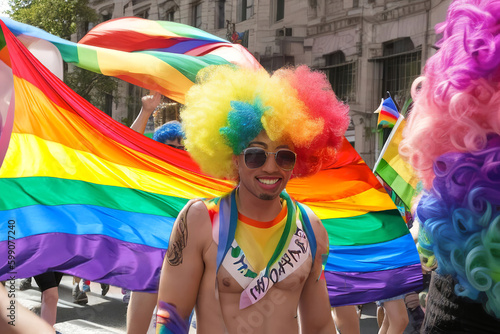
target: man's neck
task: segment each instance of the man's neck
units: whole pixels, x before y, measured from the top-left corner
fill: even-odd
[[[238,187],[238,193],[237,200],[238,212],[251,219],[264,222],[270,221],[274,219],[280,212],[282,208],[280,196],[270,200],[261,199],[256,196],[248,191],[245,187]]]

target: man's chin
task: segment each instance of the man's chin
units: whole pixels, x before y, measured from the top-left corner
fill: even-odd
[[[273,200],[279,196],[279,194],[269,194],[263,193],[259,195],[258,198],[262,200]]]

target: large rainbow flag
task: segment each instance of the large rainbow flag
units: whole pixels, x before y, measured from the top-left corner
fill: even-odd
[[[0,232],[0,254],[5,257],[13,247],[11,262],[0,261],[0,281],[13,276],[22,278],[54,270],[134,290],[153,291],[157,289],[160,269],[174,219],[185,203],[191,198],[218,196],[232,189],[235,184],[203,175],[187,153],[167,147],[135,132],[110,118],[77,95],[51,73],[25,48],[4,23],[0,20],[0,76],[7,84],[0,87],[0,154],[6,154],[0,169]],[[346,140],[337,162],[311,177],[291,180],[287,188],[289,195],[312,208],[322,220],[330,236],[330,252],[325,272],[332,305],[360,304],[420,289],[421,277],[419,258],[410,234],[391,199],[355,150]],[[120,51],[120,57],[136,56],[134,52]],[[6,232],[10,229],[16,232],[11,235]],[[150,74],[145,69],[144,79]]]
[[[173,22],[148,20],[135,17],[126,17],[107,21],[98,25],[77,43],[72,42],[50,34],[38,28],[6,18],[1,18],[15,36],[23,35],[42,39],[50,42],[58,48],[64,61],[94,72],[119,78],[136,85],[159,92],[180,103],[184,103],[184,94],[193,84],[199,70],[210,65],[233,64],[246,67],[257,68],[261,66],[258,62],[245,48],[238,44],[234,44],[196,28]]]

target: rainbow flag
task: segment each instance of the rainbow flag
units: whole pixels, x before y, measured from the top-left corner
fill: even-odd
[[[412,167],[407,163],[401,159],[398,149],[400,143],[402,139],[402,135],[406,122],[406,121],[402,115],[398,120],[384,146],[377,162],[374,167],[374,172],[379,175],[404,203],[407,208],[411,208],[411,202],[417,191],[417,185],[419,181]]]
[[[291,180],[286,188],[293,198],[309,206],[322,221],[329,235],[330,251],[325,269],[325,275],[327,282],[331,305],[336,306],[366,303],[396,296],[420,289],[422,284],[421,267],[412,236],[394,203],[370,169],[345,138],[344,143],[337,162],[311,177]]]
[[[0,234],[0,254],[8,254],[9,249],[14,248],[12,260],[0,262],[0,281],[13,275],[18,278],[32,276],[49,270],[58,271],[134,290],[153,291],[157,289],[160,269],[172,226],[179,211],[191,198],[220,196],[236,186],[230,182],[212,178],[201,173],[187,153],[167,147],[135,132],[105,115],[73,92],[34,58],[0,20],[2,32],[0,36],[0,75],[8,82],[0,90],[0,101],[9,100],[9,105],[0,104],[2,123],[0,138],[0,153],[6,154],[0,169],[0,189],[8,191],[0,196],[0,231],[14,230],[12,237],[7,233]],[[329,234],[330,252],[325,272],[332,305],[361,304],[419,289],[421,282],[421,273],[418,255],[405,224],[386,192],[354,149],[346,141],[337,162],[311,177],[291,180],[287,188],[290,195],[312,208],[322,220]]]
[[[378,112],[378,120],[377,124],[378,128],[393,128],[396,123],[400,115],[396,106],[394,102],[391,97],[383,100],[383,101],[380,107],[374,112]]]
[[[104,22],[95,27],[78,43],[74,43],[48,33],[38,28],[6,18],[1,18],[15,36],[24,35],[49,41],[57,47],[64,61],[94,72],[116,77],[133,84],[156,91],[180,103],[184,103],[184,94],[193,84],[199,70],[210,65],[232,64],[253,68],[261,68],[257,60],[243,47],[193,27],[169,21],[156,21],[133,17],[125,17]]]

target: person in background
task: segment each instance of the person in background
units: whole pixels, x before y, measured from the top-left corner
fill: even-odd
[[[127,334],[142,334],[147,333],[153,316],[153,312],[157,302],[158,293],[151,293],[135,291],[132,292],[126,289],[122,289],[123,297],[123,301],[128,304],[127,313]],[[183,140],[184,136],[180,122],[173,120],[164,124],[156,130],[153,135],[153,140],[157,141],[176,149],[184,150]],[[141,100],[142,106],[140,113],[130,128],[140,133],[144,134],[148,120],[153,114],[161,100],[161,96],[157,91],[152,94],[144,96]]]

